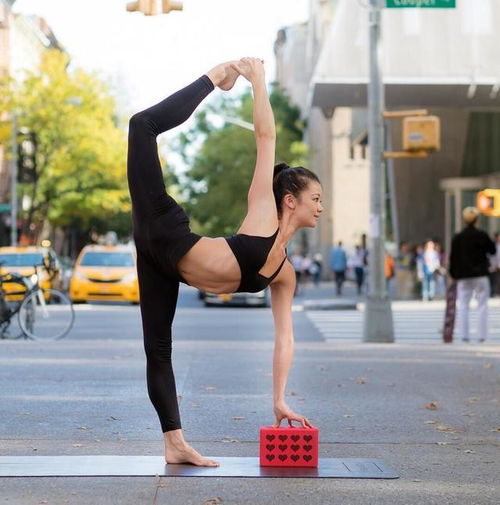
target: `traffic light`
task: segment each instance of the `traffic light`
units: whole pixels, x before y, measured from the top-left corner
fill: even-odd
[[[35,182],[37,178],[36,167],[36,135],[32,132],[27,133],[22,133],[18,136],[17,143],[17,178],[19,182],[26,183],[31,183]]]
[[[413,116],[403,118],[403,149],[406,151],[418,151],[422,150],[431,151],[440,151],[440,121],[438,116]]]
[[[478,192],[476,198],[476,205],[478,209],[482,214],[490,216],[500,217],[500,189],[487,188],[483,190]]]
[[[152,16],[158,14],[158,2],[155,0],[139,0],[128,3],[126,9],[130,12],[138,11],[142,13],[147,16]]]
[[[182,2],[169,0],[138,0],[133,2],[129,2],[126,7],[128,12],[140,12],[147,16],[153,16],[162,13],[167,14],[173,10],[183,10]],[[160,2],[161,4],[161,12],[160,9]]]
[[[173,10],[183,10],[183,7],[182,2],[169,0],[162,0],[162,12],[166,14]]]

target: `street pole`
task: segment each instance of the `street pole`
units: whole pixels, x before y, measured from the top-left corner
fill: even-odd
[[[394,342],[393,323],[391,305],[387,292],[384,263],[385,245],[385,184],[383,159],[384,127],[383,119],[384,101],[384,93],[380,58],[381,48],[380,44],[381,32],[381,11],[384,0],[369,0],[369,65],[368,104],[368,132],[370,152],[370,191],[369,254],[369,288],[364,316],[364,342],[390,343]]]
[[[18,212],[17,205],[17,120],[15,112],[12,117],[12,145],[11,168],[11,218],[11,229],[10,238],[11,246],[16,246],[18,241],[17,232],[17,216]]]

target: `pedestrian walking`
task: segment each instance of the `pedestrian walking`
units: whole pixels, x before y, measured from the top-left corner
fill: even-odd
[[[342,245],[342,241],[339,241],[336,247],[335,246],[331,249],[330,256],[330,267],[333,272],[336,285],[336,294],[340,296],[342,295],[342,286],[345,281],[345,275],[347,267],[347,256],[345,251]]]
[[[417,260],[418,269],[418,276],[422,283],[422,300],[426,301],[433,300],[435,296],[436,284],[436,273],[440,267],[439,253],[435,248],[435,244],[433,240],[428,240],[425,244],[421,253]]]
[[[396,290],[398,298],[405,300],[411,299],[414,292],[415,260],[415,256],[407,242],[401,242],[397,256],[397,259],[395,269],[395,274]]]
[[[353,269],[355,277],[358,295],[362,294],[365,276],[365,272],[366,252],[359,245],[355,245],[355,250],[352,254],[349,259],[349,266]]]
[[[314,285],[317,287],[320,285],[321,276],[322,272],[323,265],[322,267],[323,258],[321,253],[314,253],[313,260],[309,270],[313,280]]]
[[[285,388],[293,354],[292,309],[295,276],[292,265],[286,261],[286,246],[297,230],[303,227],[314,228],[322,211],[321,200],[322,189],[318,177],[304,167],[290,167],[283,163],[273,166],[276,141],[275,122],[267,92],[263,63],[255,58],[244,58],[238,61],[218,65],[189,85],[155,105],[135,115],[130,119],[127,168],[129,189],[132,201],[134,238],[137,250],[137,265],[140,293],[140,302],[146,360],[148,394],[159,417],[164,437],[167,463],[188,463],[200,466],[219,466],[216,461],[205,458],[186,442],[182,430],[171,358],[172,344],[171,329],[176,307],[180,282],[214,293],[258,292],[270,285],[276,340],[273,358],[273,409],[277,427],[283,419],[300,422],[303,427],[311,426],[307,418],[294,412],[285,402]],[[183,123],[194,111],[201,101],[217,87],[223,90],[231,89],[240,74],[251,83],[254,98],[253,109],[257,160],[248,196],[248,211],[237,233],[229,237],[208,238],[197,235],[190,230],[188,216],[166,190],[158,155],[156,138],[159,134]]]
[[[449,265],[449,273],[453,280],[457,282],[458,314],[458,329],[463,342],[470,342],[469,321],[468,315],[470,301],[473,295],[478,300],[477,312],[478,316],[477,323],[477,334],[479,342],[484,342],[487,338],[488,301],[490,288],[488,277],[489,263],[489,255],[497,254],[495,244],[485,231],[476,228],[479,212],[476,207],[466,207],[462,214],[465,225],[464,229],[453,237],[451,247]]]
[[[493,265],[494,272],[493,279],[493,296],[500,296],[500,233],[494,233],[496,251],[495,255],[491,255],[491,261]]]
[[[393,256],[387,251],[385,251],[384,258],[384,268],[386,283],[387,290],[389,291],[391,278],[392,279],[394,277],[395,273],[395,262]]]

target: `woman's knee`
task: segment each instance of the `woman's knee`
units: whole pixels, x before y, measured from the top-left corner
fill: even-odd
[[[154,362],[171,363],[172,351],[172,345],[171,338],[163,338],[159,341],[153,341],[145,338],[144,342],[144,346],[146,357],[148,362]]]
[[[157,129],[155,124],[150,117],[146,110],[136,113],[130,118],[129,123],[129,133],[132,134],[140,132],[145,132],[149,134],[154,136],[158,135]]]

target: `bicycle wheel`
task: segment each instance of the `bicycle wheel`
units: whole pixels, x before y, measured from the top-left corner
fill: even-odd
[[[61,292],[51,289],[34,291],[25,298],[22,303],[18,315],[18,322],[23,332],[30,338],[36,340],[56,340],[62,338],[69,332],[73,325],[74,319],[74,312],[72,304],[69,298]]]

